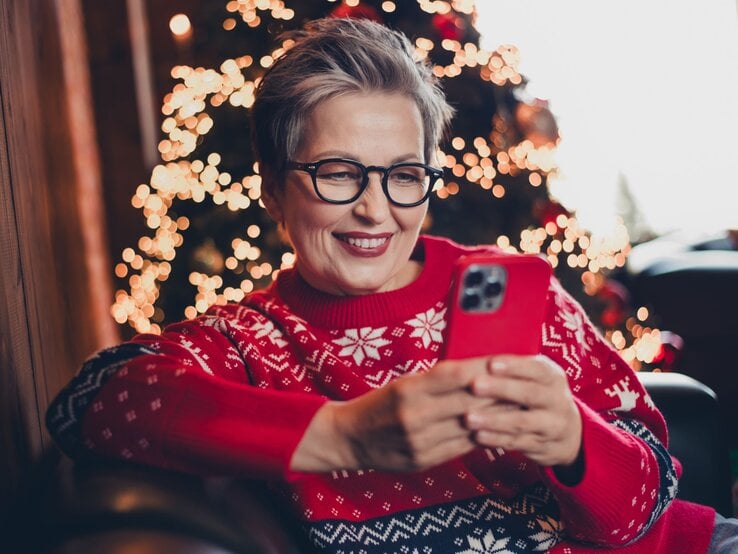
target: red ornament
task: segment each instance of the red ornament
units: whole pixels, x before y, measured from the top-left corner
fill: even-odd
[[[603,284],[597,294],[604,299],[617,304],[621,307],[625,307],[629,301],[629,294],[627,288],[617,281],[608,278]]]
[[[559,215],[563,215],[570,218],[570,212],[558,202],[552,200],[548,200],[543,205],[538,208],[539,220],[542,226],[544,226],[550,222],[556,223],[556,221]]]
[[[624,310],[613,308],[608,307],[603,310],[600,317],[600,321],[605,328],[613,328],[621,324],[625,317],[625,313]]]
[[[459,18],[450,14],[435,14],[432,19],[432,24],[438,32],[442,39],[447,39],[459,41],[462,36],[463,26],[463,21]]]
[[[684,340],[678,335],[668,331],[661,331],[660,339],[661,344],[657,353],[653,360],[653,364],[658,364],[660,370],[667,372],[673,371],[677,360],[679,357],[683,348]]]
[[[600,320],[603,326],[607,328],[612,328],[623,323],[626,315],[626,309],[629,304],[629,294],[627,290],[623,285],[616,281],[608,279],[603,284],[596,295],[605,302],[606,306],[601,313]]]
[[[330,17],[339,18],[368,19],[382,24],[383,21],[377,10],[370,6],[360,4],[356,6],[350,6],[344,3],[342,3],[330,12]]]

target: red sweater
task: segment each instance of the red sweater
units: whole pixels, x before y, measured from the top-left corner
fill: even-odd
[[[269,289],[252,294],[238,305],[217,306],[200,318],[169,326],[161,336],[145,335],[95,355],[51,404],[46,423],[61,446],[73,456],[90,449],[99,453],[198,474],[230,474],[269,479],[290,498],[313,543],[328,552],[409,552],[430,553],[525,552],[580,553],[615,547],[617,552],[702,553],[709,543],[714,517],[713,509],[675,500],[678,474],[666,449],[666,424],[631,369],[597,332],[578,304],[552,279],[540,351],[558,363],[566,372],[583,420],[584,478],[573,488],[560,483],[550,469],[542,468],[514,451],[481,449],[421,473],[402,474],[374,471],[336,471],[329,474],[300,474],[288,471],[290,459],[313,415],[326,399],[349,400],[403,375],[430,370],[436,362],[445,324],[446,297],[454,259],[472,250],[443,239],[421,236],[416,254],[425,266],[417,280],[403,289],[366,296],[334,297],[310,288],[294,270],[284,270]]]

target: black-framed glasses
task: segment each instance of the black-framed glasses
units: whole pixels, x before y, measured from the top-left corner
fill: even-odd
[[[286,162],[286,169],[305,171],[311,176],[316,194],[323,201],[334,204],[348,204],[358,199],[368,186],[370,172],[376,171],[382,174],[381,182],[383,190],[390,203],[402,207],[413,207],[421,204],[427,200],[435,184],[443,175],[443,171],[425,164],[412,162],[397,163],[388,167],[376,166],[366,166],[354,160],[341,158],[329,158],[310,163],[302,163],[291,161]]]

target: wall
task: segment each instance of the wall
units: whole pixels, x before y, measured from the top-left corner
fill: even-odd
[[[60,387],[70,379],[84,358],[97,349],[117,340],[117,332],[106,310],[112,296],[106,240],[102,224],[102,203],[95,132],[89,100],[89,80],[83,21],[78,0],[0,0],[0,269],[0,460],[0,521],[5,522],[15,496],[44,454],[52,449],[43,421],[45,409]]]

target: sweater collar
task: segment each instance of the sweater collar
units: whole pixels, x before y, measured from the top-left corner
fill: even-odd
[[[445,298],[450,278],[452,264],[441,255],[441,245],[449,242],[443,239],[420,235],[411,259],[419,261],[424,265],[419,276],[407,286],[390,291],[372,294],[352,296],[336,296],[318,290],[309,285],[294,268],[283,270],[279,275],[272,289],[295,314],[316,326],[330,329],[380,326],[402,319],[411,318],[420,311],[424,311],[437,302]]]

